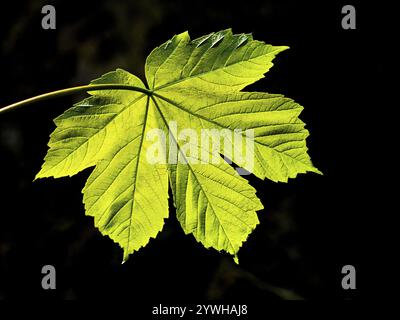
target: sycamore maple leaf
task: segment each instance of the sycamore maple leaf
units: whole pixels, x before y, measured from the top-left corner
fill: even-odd
[[[309,158],[305,141],[308,133],[299,117],[302,107],[292,100],[276,94],[240,91],[245,87],[263,77],[270,68],[275,55],[288,48],[272,46],[255,40],[248,34],[233,35],[230,29],[191,40],[187,32],[177,35],[150,53],[145,66],[147,85],[133,75],[121,69],[105,74],[90,84],[120,84],[144,89],[140,91],[116,90],[91,91],[90,96],[55,119],[56,128],[50,138],[48,155],[36,178],[72,176],[87,168],[95,166],[83,190],[86,214],[93,217],[97,228],[123,248],[125,261],[129,255],[145,245],[160,232],[168,215],[168,184],[171,188],[178,219],[185,233],[191,234],[206,247],[225,251],[237,258],[238,250],[259,222],[256,211],[263,208],[252,187],[223,159],[223,155],[261,179],[285,182],[299,173],[310,171],[319,173]],[[233,138],[219,151],[204,145],[194,147],[198,152],[191,152],[183,138],[171,126],[171,122],[182,128],[189,128],[200,136],[203,129],[231,131],[231,137],[241,135],[245,142],[250,139],[254,146],[251,160],[239,158]],[[146,156],[154,146],[149,136],[155,128],[166,133],[165,157],[172,161],[151,163]],[[206,163],[200,159],[199,153],[222,159]],[[242,134],[247,129],[253,129],[253,137]],[[176,149],[168,148],[173,143]]]

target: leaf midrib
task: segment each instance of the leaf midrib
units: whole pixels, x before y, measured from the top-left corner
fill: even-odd
[[[125,107],[112,118],[111,117],[110,121],[106,124],[90,137],[87,138],[85,142],[84,142],[71,152],[65,157],[63,158],[51,168],[51,170],[56,167],[61,163],[64,161],[73,154],[75,153],[92,139],[104,130],[105,130],[108,125],[114,120],[118,118],[122,113],[133,105],[137,103],[143,98],[150,95],[144,93],[143,94],[137,97],[126,105]],[[50,169],[47,170],[42,173],[46,174],[44,173],[50,170]]]
[[[203,120],[221,128],[226,129],[233,131],[230,127],[226,127],[208,118],[193,112],[181,106],[177,103],[153,91],[153,95],[171,104],[179,109],[188,113],[195,117],[199,118]],[[264,143],[262,143],[254,139],[255,143],[268,148],[281,155],[288,157],[305,165],[307,165],[308,164],[304,163],[297,159],[285,153],[275,149],[272,147]],[[242,132],[241,134],[244,138],[248,139],[246,135]]]
[[[250,62],[263,56],[267,56],[273,54],[277,51],[280,52],[280,47],[275,47],[276,49],[267,53],[261,54],[257,56],[247,60],[241,60],[234,63],[228,65],[224,65],[223,67],[216,69],[212,69],[198,74],[192,75],[188,77],[182,78],[166,84],[153,88],[153,92],[159,90],[170,87],[182,82],[195,78],[203,76],[216,71],[217,70],[223,70],[230,67],[240,63],[246,62]],[[192,53],[189,57],[189,60],[192,55]],[[153,87],[154,85],[154,79],[153,81]]]
[[[206,192],[205,191],[202,184],[201,184],[188,161],[186,161],[187,166],[198,183],[201,189],[212,209],[214,213],[218,220],[219,224],[225,235],[232,249],[234,254],[238,253],[237,252],[230,239],[221,222],[220,218],[217,213],[209,199]],[[152,99],[163,121],[167,128],[169,129],[169,126],[161,110],[153,96],[152,95]],[[183,153],[179,144],[175,137],[171,135],[173,138],[182,156],[186,158],[185,154]]]
[[[132,193],[132,199],[131,203],[130,216],[128,230],[127,252],[129,252],[130,242],[131,229],[133,212],[133,208],[135,200],[136,188],[137,179],[139,167],[140,159],[144,138],[144,134],[146,129],[148,117],[148,114],[150,97],[151,96],[147,95],[146,109],[145,111],[143,129],[142,127],[141,139],[138,151],[136,167],[134,177],[134,187]]]

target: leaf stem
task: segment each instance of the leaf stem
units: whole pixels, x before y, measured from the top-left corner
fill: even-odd
[[[69,88],[55,91],[43,94],[23,100],[7,106],[0,109],[0,114],[5,112],[38,102],[50,99],[74,94],[84,92],[106,90],[127,90],[145,93],[150,96],[152,95],[152,91],[145,88],[132,86],[128,85],[118,84],[97,84],[93,85],[87,85]]]

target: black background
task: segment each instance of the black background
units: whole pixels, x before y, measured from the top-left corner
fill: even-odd
[[[380,138],[367,125],[371,118],[379,119],[380,113],[376,111],[381,102],[380,87],[384,69],[381,54],[385,45],[385,21],[376,4],[337,1],[315,2],[279,0],[232,2],[134,0],[128,1],[67,2],[13,1],[0,10],[0,62],[1,72],[0,107],[41,93],[86,83],[106,72],[121,67],[143,78],[143,69],[146,56],[156,46],[187,29],[193,38],[229,27],[236,33],[253,32],[254,38],[276,45],[288,45],[291,49],[280,54],[265,78],[247,89],[286,94],[305,107],[301,116],[311,134],[308,140],[309,154],[324,176],[313,174],[302,175],[284,185],[249,177],[266,209],[259,213],[261,223],[239,252],[240,266],[236,266],[228,256],[206,249],[181,231],[173,210],[161,234],[122,265],[122,250],[93,227],[93,218],[84,216],[81,191],[91,169],[70,178],[32,181],[40,167],[47,150],[48,137],[54,128],[53,119],[80,99],[79,95],[35,104],[0,116],[0,298],[87,299],[106,299],[125,298],[138,307],[166,302],[175,303],[221,300],[262,305],[263,301],[301,297],[307,299],[353,299],[380,296],[376,288],[375,252],[374,241],[380,231],[375,221],[379,210],[374,202],[374,189],[379,188],[373,161]],[[41,267],[47,264],[55,265],[57,272],[57,290],[44,291],[41,287]],[[355,265],[357,272],[357,290],[344,291],[341,287],[341,267],[347,264]],[[52,3],[57,9],[57,30],[41,29],[41,6]],[[357,12],[357,30],[343,30],[341,8],[347,4],[355,5]]]

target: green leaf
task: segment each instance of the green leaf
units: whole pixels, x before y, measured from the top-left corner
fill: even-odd
[[[240,91],[263,76],[272,66],[275,55],[288,48],[268,45],[245,34],[235,35],[229,29],[191,40],[187,32],[177,35],[150,53],[145,68],[148,87],[138,78],[120,69],[106,74],[90,84],[120,84],[147,89],[148,93],[123,90],[105,90],[91,91],[90,96],[54,120],[57,127],[50,137],[48,154],[37,178],[71,176],[87,168],[95,166],[83,190],[86,213],[94,218],[96,226],[124,249],[124,261],[129,255],[143,246],[161,230],[168,213],[168,179],[172,190],[178,219],[185,233],[190,233],[207,248],[211,247],[232,254],[237,262],[237,253],[245,240],[259,222],[256,211],[263,208],[253,187],[224,160],[223,156],[263,179],[285,182],[298,174],[309,171],[320,173],[311,163],[305,141],[308,133],[299,117],[302,107],[292,100],[277,94]],[[155,148],[154,129],[165,133],[164,142]],[[209,142],[203,143],[178,129],[190,129],[191,134]],[[166,161],[149,161],[149,156],[156,149],[158,158]],[[215,132],[224,134],[216,135],[220,149],[213,144]],[[254,146],[252,151],[243,156],[248,145]],[[246,134],[250,128],[254,135]]]

